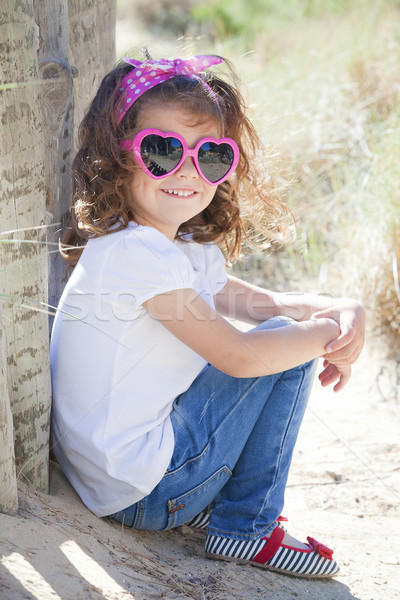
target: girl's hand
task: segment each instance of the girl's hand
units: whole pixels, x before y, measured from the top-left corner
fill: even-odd
[[[330,308],[319,311],[313,314],[312,318],[324,318],[328,317],[335,320],[340,327],[340,334],[337,339],[329,343],[325,349],[327,353],[323,355],[329,362],[337,367],[347,366],[353,364],[359,357],[365,342],[365,311],[361,304],[353,300],[348,299],[339,300]]]
[[[346,385],[350,378],[351,374],[351,365],[346,365],[338,366],[332,363],[325,359],[323,365],[324,369],[318,376],[322,386],[325,387],[333,383],[339,378],[339,382],[333,388],[335,392],[339,392]]]

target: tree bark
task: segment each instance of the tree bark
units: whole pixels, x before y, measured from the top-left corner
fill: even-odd
[[[42,118],[39,110],[41,90],[38,79],[37,53],[38,43],[38,29],[34,20],[32,0],[2,0],[0,6],[0,73],[2,84],[0,88],[0,121],[2,128],[0,139],[0,273],[5,333],[8,389],[14,424],[15,458],[18,473],[30,481],[36,489],[48,492],[48,465],[50,389],[48,341],[49,337],[47,314],[39,312],[43,307],[40,303],[46,302],[48,281],[47,268],[46,223]]]
[[[4,512],[10,514],[16,514],[18,507],[18,502],[16,478],[15,468],[14,445],[12,416],[9,401],[8,390],[6,378],[6,364],[4,348],[4,335],[0,309],[0,512]]]
[[[0,510],[15,512],[17,508],[15,469],[41,491],[48,492],[48,458],[51,391],[48,345],[49,339],[49,326],[46,306],[49,292],[50,304],[56,305],[66,278],[66,267],[57,255],[56,246],[63,221],[71,203],[70,164],[74,133],[103,76],[115,63],[115,31],[116,1],[111,0],[0,0],[0,296],[3,306],[4,340],[0,331]],[[49,247],[50,288],[48,293],[48,241],[55,243]],[[15,466],[13,452],[14,436]],[[12,413],[14,434],[11,423]]]
[[[66,223],[71,203],[71,180],[70,167],[73,143],[73,117],[74,113],[73,98],[73,78],[77,71],[69,65],[68,8],[66,0],[34,0],[35,16],[39,29],[38,63],[42,91],[40,101],[43,132],[45,167],[45,186],[48,230],[47,237],[49,244],[49,305],[56,307],[67,279],[67,264],[58,251],[58,243],[61,231]]]
[[[76,135],[74,136],[76,149],[78,140],[77,129],[95,94],[104,75],[114,66],[116,58],[115,41],[116,0],[68,0],[70,53],[72,63],[78,70],[79,75],[74,81],[75,112],[74,117]]]

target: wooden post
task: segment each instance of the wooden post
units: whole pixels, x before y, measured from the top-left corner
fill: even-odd
[[[16,514],[18,507],[18,502],[14,453],[13,424],[11,411],[9,403],[8,389],[6,378],[6,364],[4,348],[4,335],[0,309],[0,512],[4,512],[10,514]]]
[[[15,457],[17,472],[31,482],[37,490],[48,491],[48,458],[50,403],[49,336],[47,314],[40,312],[45,307],[39,303],[46,302],[48,281],[47,268],[45,189],[44,184],[43,130],[40,109],[41,90],[38,78],[37,52],[38,44],[38,28],[35,22],[32,0],[2,0],[0,6],[0,122],[2,129],[0,139],[0,272],[7,371],[7,384],[14,424]]]
[[[0,511],[14,513],[17,509],[15,469],[39,491],[48,492],[48,460],[51,393],[48,345],[49,341],[49,324],[46,306],[48,298],[48,256],[50,268],[50,304],[56,305],[66,278],[66,267],[55,251],[57,242],[63,221],[71,203],[70,164],[74,132],[101,79],[115,62],[115,31],[116,1],[110,0],[1,0],[0,10],[0,292],[4,329],[0,328]],[[13,439],[15,451],[14,466]]]
[[[69,19],[70,56],[73,65],[77,68],[79,75],[74,81],[74,93],[75,103],[74,120],[76,133],[79,125],[103,77],[114,65],[116,60],[115,39],[116,5],[116,0],[68,0]],[[79,139],[76,134],[75,140]]]
[[[73,117],[74,113],[73,98],[73,79],[78,71],[69,63],[69,45],[68,6],[66,0],[35,1],[35,20],[39,27],[39,35],[38,60],[41,85],[40,108],[41,108],[45,166],[44,176],[48,228],[47,233],[49,256],[49,305],[56,307],[67,279],[67,264],[58,251],[58,243],[63,226],[66,222],[71,201],[71,179],[70,166],[72,158],[73,138]]]

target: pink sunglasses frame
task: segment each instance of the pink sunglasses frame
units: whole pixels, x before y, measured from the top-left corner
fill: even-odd
[[[136,160],[139,165],[148,175],[154,179],[162,179],[174,173],[181,167],[187,156],[192,157],[194,163],[197,171],[201,178],[209,184],[214,186],[218,185],[227,179],[234,171],[238,165],[240,154],[238,146],[234,140],[225,137],[218,139],[211,137],[202,138],[196,145],[194,149],[190,149],[182,136],[173,132],[169,132],[165,133],[157,129],[148,128],[143,130],[136,134],[134,140],[122,140],[121,147],[125,150],[132,151]],[[157,135],[165,139],[169,137],[173,137],[179,140],[182,145],[183,151],[182,156],[177,165],[165,175],[157,176],[152,174],[146,166],[142,158],[140,150],[141,144],[144,138],[149,135]],[[215,182],[211,182],[203,173],[199,164],[198,158],[198,154],[201,147],[205,142],[212,142],[218,145],[227,144],[233,149],[233,161],[231,166],[225,175]]]

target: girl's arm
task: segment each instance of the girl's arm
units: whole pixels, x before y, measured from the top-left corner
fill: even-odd
[[[358,359],[364,344],[365,336],[365,312],[362,306],[354,300],[343,298],[334,298],[325,294],[281,293],[273,292],[245,282],[229,275],[227,285],[215,296],[216,310],[222,314],[245,322],[258,323],[277,315],[287,316],[301,322],[314,318],[326,317],[334,319],[340,325],[340,335],[326,347],[326,358],[337,366],[350,365]]]
[[[340,332],[338,324],[331,318],[322,318],[294,323],[284,327],[271,330],[243,332],[235,328],[208,305],[194,290],[182,289],[158,295],[144,303],[144,307],[172,333],[206,360],[220,370],[235,377],[250,377],[266,375],[283,371],[301,364],[322,355],[327,344],[337,338]],[[344,368],[337,378],[343,379],[341,387],[347,381],[348,371]]]

